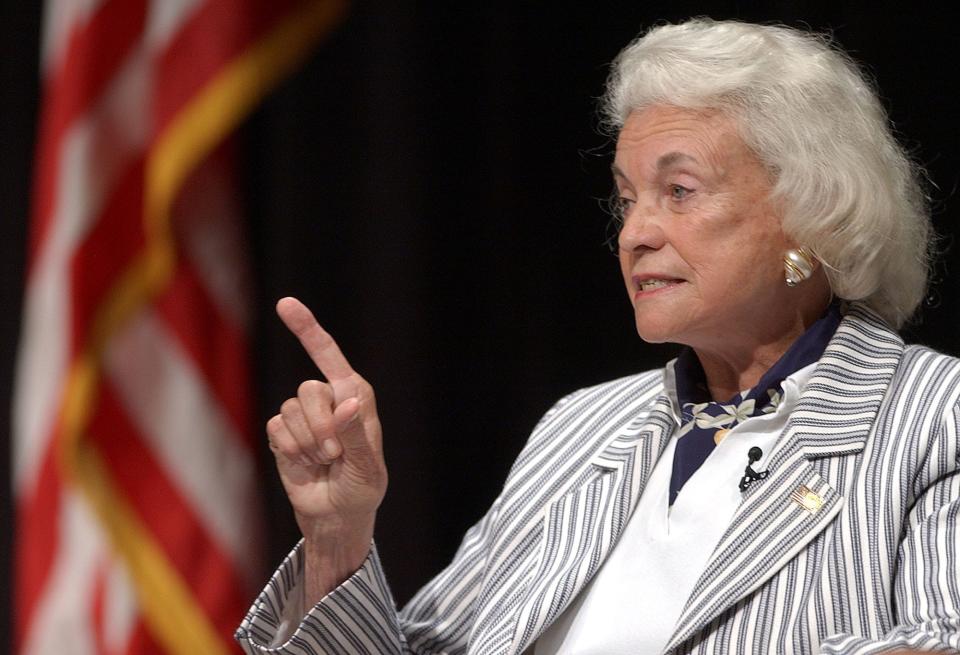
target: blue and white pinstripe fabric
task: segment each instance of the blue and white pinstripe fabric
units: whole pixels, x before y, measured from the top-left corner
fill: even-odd
[[[750,487],[690,596],[666,650],[671,653],[820,653],[862,655],[907,647],[960,653],[960,361],[918,346],[907,346],[868,309],[852,307],[819,362],[769,460],[769,478]],[[467,533],[452,563],[421,590],[401,612],[396,612],[375,550],[362,568],[312,609],[288,642],[277,649],[266,648],[302,575],[299,548],[286,559],[253,606],[236,634],[247,653],[306,655],[353,653],[425,653],[518,654],[529,648],[598,570],[622,531],[656,461],[675,428],[660,370],[581,390],[561,400],[540,421],[509,474],[503,491],[486,516]],[[821,498],[820,508],[810,512],[790,497],[802,484]]]

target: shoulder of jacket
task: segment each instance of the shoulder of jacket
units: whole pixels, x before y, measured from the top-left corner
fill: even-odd
[[[519,459],[524,460],[532,450],[563,450],[562,443],[571,440],[602,438],[603,434],[620,424],[624,424],[650,410],[664,390],[664,369],[656,369],[608,381],[576,390],[557,401],[541,418],[532,431]]]
[[[960,359],[921,345],[906,345],[890,386],[896,388],[905,387],[908,392],[914,393],[920,390],[935,389],[943,393],[960,393]]]

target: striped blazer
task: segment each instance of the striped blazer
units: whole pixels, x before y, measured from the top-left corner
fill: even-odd
[[[671,653],[878,653],[902,647],[960,652],[960,361],[922,347],[908,346],[868,309],[854,305],[844,318],[804,390],[769,460],[769,477],[749,487],[687,601],[665,651]],[[285,606],[298,591],[303,569],[299,548],[289,555],[254,604],[236,634],[246,652],[309,655],[351,653],[455,653],[516,655],[528,650],[598,570],[622,532],[675,425],[663,387],[663,371],[653,371],[580,390],[561,400],[541,419],[510,472],[502,492],[484,518],[468,531],[452,563],[397,613],[374,549],[364,566],[310,611],[287,641],[275,649],[265,647],[274,639]],[[805,508],[795,493],[803,486],[811,493]]]

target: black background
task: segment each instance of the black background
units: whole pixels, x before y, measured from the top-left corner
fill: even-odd
[[[956,248],[960,141],[955,26],[945,11],[890,4],[835,2],[456,3],[389,2],[358,3],[308,62],[258,109],[241,131],[251,261],[255,272],[255,366],[258,430],[303,379],[316,376],[307,358],[273,315],[273,302],[282,295],[297,295],[310,306],[377,391],[391,478],[377,527],[377,541],[397,599],[401,603],[450,558],[463,532],[489,505],[534,422],[556,398],[578,387],[659,365],[672,355],[673,349],[640,343],[614,258],[604,246],[611,146],[595,129],[595,110],[610,59],[640,30],[654,22],[700,15],[770,21],[828,31],[874,75],[902,141],[927,169],[942,254],[920,324],[907,330],[907,338],[956,354],[960,348],[957,336]],[[20,311],[32,146],[36,119],[39,10],[34,3],[6,1],[0,14],[2,83],[0,87],[0,249],[0,304],[2,471],[8,469],[10,388]],[[267,544],[272,567],[298,536],[264,447],[263,501],[269,517]],[[12,529],[7,528],[0,545],[4,574],[8,580]],[[3,485],[3,525],[12,526],[9,482]],[[2,622],[9,622],[9,584],[2,584]]]

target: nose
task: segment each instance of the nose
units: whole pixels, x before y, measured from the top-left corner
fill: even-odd
[[[640,252],[646,250],[657,250],[665,244],[665,236],[661,219],[655,207],[645,206],[638,203],[630,207],[623,217],[623,223],[618,236],[618,246],[621,252]]]

